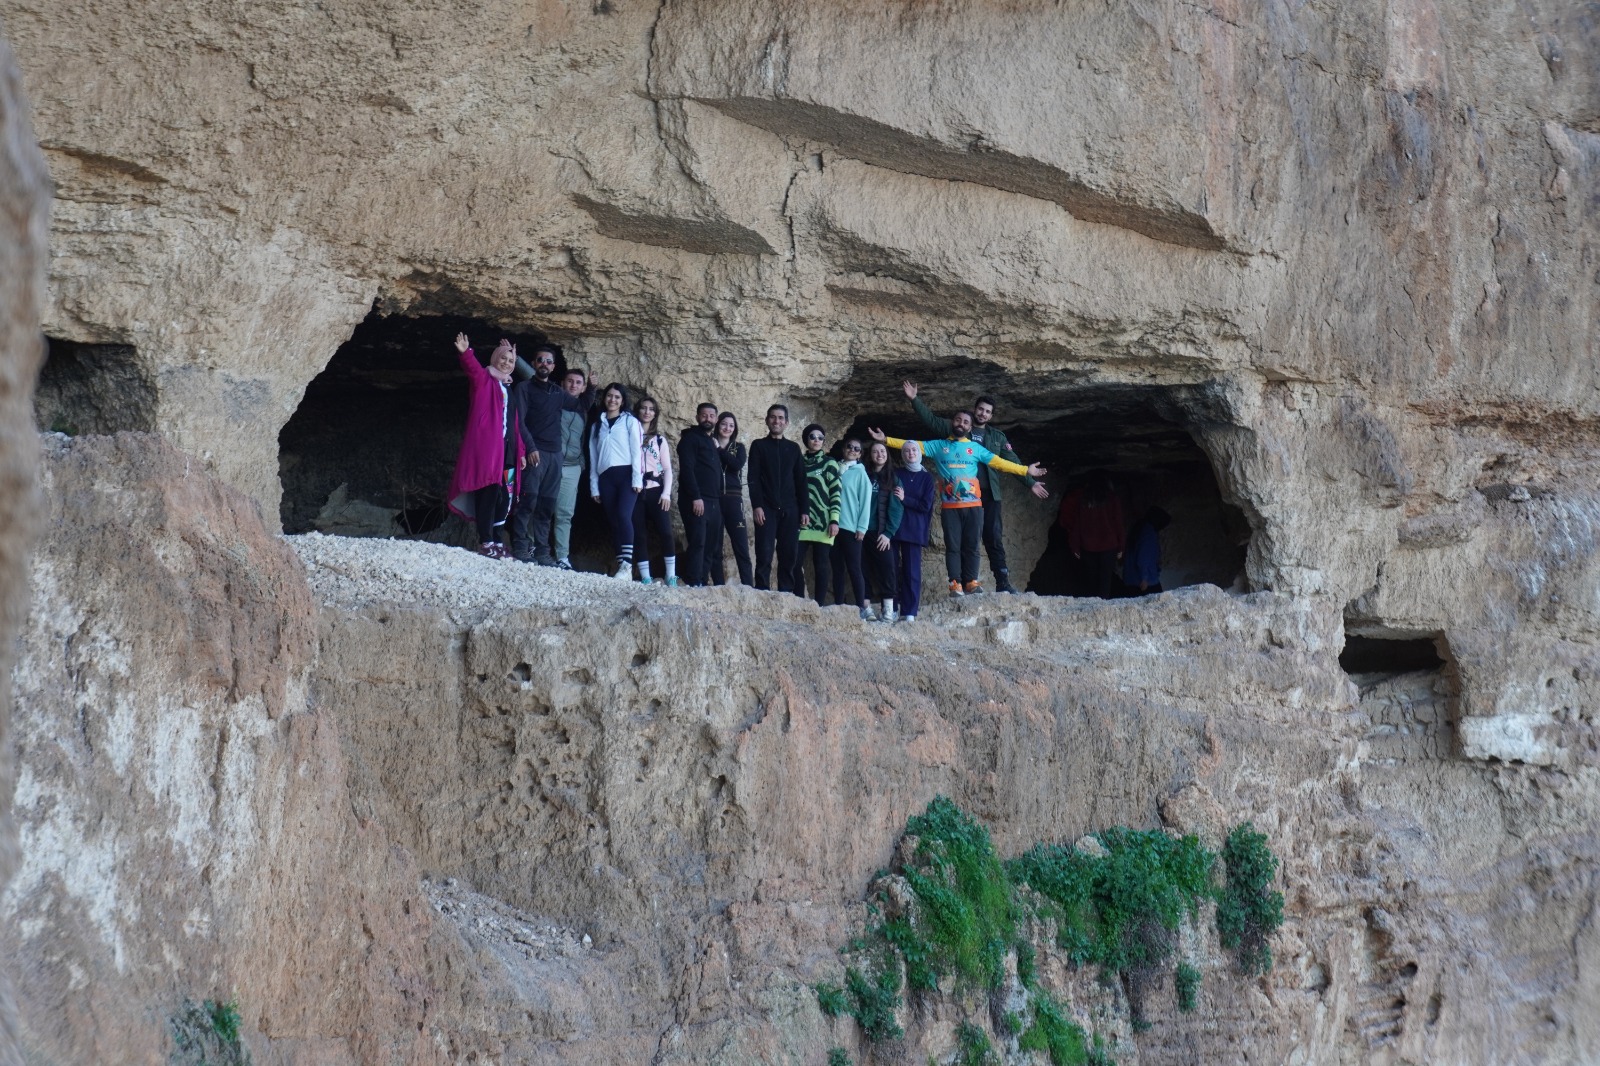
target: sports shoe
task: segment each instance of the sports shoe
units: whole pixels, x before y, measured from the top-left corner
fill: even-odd
[[[996,581],[995,590],[996,594],[1016,594],[1017,590],[1013,587],[1009,581],[1008,576],[1002,574]]]
[[[981,582],[976,579],[965,584],[964,589],[965,595],[978,595],[983,593]]]
[[[671,575],[664,579],[668,588],[675,588],[679,586],[679,578],[675,575]]]
[[[640,584],[645,585],[650,585],[654,583],[653,578],[646,576],[640,578]]]
[[[545,554],[541,555],[536,553],[532,561],[537,565],[544,567],[555,567],[557,563],[553,555]]]
[[[863,607],[859,609],[860,619],[869,622],[877,620],[877,615],[868,607]]]
[[[612,576],[615,578],[627,581],[631,581],[633,576],[632,572],[633,568],[631,563],[620,563],[616,571]]]
[[[556,568],[561,570],[570,571],[575,570],[569,559],[563,558],[556,560],[555,565]]]
[[[964,595],[962,583],[958,580],[951,580],[948,587],[951,597],[960,597]]]
[[[915,622],[918,617],[914,614],[900,616],[899,621],[902,623],[906,623]]]

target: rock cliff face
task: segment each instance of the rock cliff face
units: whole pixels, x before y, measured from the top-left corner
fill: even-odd
[[[903,819],[941,791],[989,821],[1004,852],[1120,822],[1203,828],[1253,817],[1285,857],[1290,910],[1275,974],[1257,986],[1220,978],[1199,1020],[1165,1019],[1123,1054],[1152,1059],[1580,1059],[1600,1056],[1595,908],[1600,612],[1600,38],[1586,13],[1553,0],[1068,5],[732,3],[136,3],[0,0],[55,188],[39,416],[47,428],[160,434],[48,439],[49,543],[39,558],[18,683],[22,865],[3,903],[30,1053],[44,1061],[159,1060],[178,1003],[239,992],[249,1042],[263,1061],[815,1061],[836,1041],[802,986],[825,973]],[[1185,492],[1223,545],[1193,571],[1244,561],[1236,596],[1201,586],[1138,604],[1007,601],[931,611],[949,629],[880,634],[801,605],[733,593],[644,599],[572,578],[496,575],[445,549],[277,540],[279,514],[317,513],[346,454],[352,487],[412,484],[367,459],[403,438],[448,442],[452,426],[413,415],[448,380],[396,356],[410,339],[452,324],[556,338],[574,363],[654,392],[677,419],[705,395],[754,420],[776,398],[832,427],[903,415],[902,376],[946,409],[985,389],[1056,486],[1094,465]],[[40,240],[37,165],[0,56],[0,409],[26,407]],[[1052,509],[1008,495],[1014,571],[1041,554]],[[26,516],[28,441],[0,438],[0,488]],[[288,431],[301,399],[318,425],[359,424],[366,441]],[[0,586],[26,535],[0,525]],[[291,482],[319,488],[279,510]]]

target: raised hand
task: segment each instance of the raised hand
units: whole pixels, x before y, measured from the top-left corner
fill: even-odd
[[[468,336],[463,332],[457,334],[454,343],[456,350],[463,354],[471,348]]]
[[[1036,462],[1029,465],[1028,470],[1029,475],[1037,479],[1046,476],[1048,470]]]
[[[867,432],[874,441],[881,442],[886,442],[886,435],[881,429],[868,427]]]
[[[908,399],[916,399],[919,390],[917,384],[908,379],[902,382],[903,391]]]

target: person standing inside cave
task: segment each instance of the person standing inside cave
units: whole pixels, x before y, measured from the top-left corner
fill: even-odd
[[[869,484],[869,498],[866,536],[863,541],[864,568],[870,586],[869,595],[874,592],[878,601],[878,620],[888,622],[896,621],[896,605],[899,594],[893,539],[903,509],[895,492],[898,485],[885,442],[873,441],[870,446],[864,468]]]
[[[824,451],[825,431],[818,423],[807,425],[802,434],[804,448],[803,467],[806,486],[806,504],[800,515],[799,546],[794,575],[794,591],[797,596],[805,597],[804,565],[808,547],[812,558],[812,586],[815,602],[820,606],[825,605],[830,583],[831,550],[839,530],[840,486],[839,462]]]
[[[1037,463],[1027,466],[1004,459],[970,440],[972,417],[971,412],[961,411],[952,416],[950,439],[917,442],[939,477],[941,520],[945,541],[947,572],[951,597],[982,593],[978,578],[979,556],[982,528],[982,498],[977,473],[984,466],[1021,476],[1042,477],[1048,472]],[[890,447],[901,447],[905,442],[898,438],[886,437],[880,429],[870,429],[869,434],[876,440],[885,440]]]
[[[1123,509],[1108,470],[1096,469],[1088,474],[1082,487],[1064,496],[1058,515],[1058,524],[1067,531],[1068,546],[1074,558],[1081,562],[1080,593],[1109,600],[1114,595],[1118,561],[1122,556],[1126,528]]]
[[[530,441],[514,413],[510,395],[510,383],[517,358],[515,347],[503,338],[490,357],[487,368],[479,363],[465,334],[459,332],[454,342],[461,368],[468,378],[470,390],[467,423],[446,498],[449,510],[474,524],[482,555],[500,560],[509,557],[496,534],[509,517],[511,499],[515,498]]]
[[[785,438],[789,414],[785,404],[773,404],[766,413],[767,436],[752,443],[749,449],[749,486],[755,531],[755,588],[769,590],[774,552],[777,556],[778,592],[792,592],[798,547],[799,520],[806,507],[806,483],[803,458],[799,446]]]
[[[1158,594],[1163,591],[1160,574],[1161,558],[1159,535],[1171,522],[1171,515],[1161,507],[1152,505],[1130,531],[1125,549],[1122,578],[1129,595],[1145,595]]]
[[[533,355],[533,376],[513,386],[513,400],[518,416],[534,445],[527,458],[527,472],[523,478],[512,526],[514,555],[521,561],[553,566],[558,564],[551,540],[564,463],[562,451],[562,415],[565,410],[581,411],[581,404],[553,377],[560,354],[553,345],[541,345]]]
[[[683,430],[678,446],[679,463],[681,475],[680,512],[686,532],[686,579],[691,586],[705,586],[709,581],[712,557],[719,551],[722,525],[720,510],[723,481],[721,457],[712,438],[719,409],[707,401],[696,408],[696,424]]]
[[[977,477],[982,503],[982,539],[995,579],[996,593],[1016,593],[1010,581],[1004,543],[1000,479],[990,473],[988,466],[978,466]],[[995,406],[992,398],[980,395],[974,401],[970,439],[1009,462],[1021,464],[1005,433],[992,423]],[[902,387],[917,416],[929,432],[940,437],[951,437],[952,422],[937,415],[918,396],[918,386],[907,379]],[[1033,495],[1042,500],[1049,497],[1048,489],[1031,475],[1022,479]]]
[[[888,518],[897,569],[901,622],[915,622],[920,609],[922,552],[928,543],[931,518],[937,494],[934,478],[924,469],[921,445],[915,441],[906,441],[900,446],[904,467],[894,473],[896,483]]]
[[[603,508],[616,545],[616,568],[612,576],[626,580],[631,580],[635,534],[633,523],[636,497],[643,489],[642,456],[642,426],[627,410],[627,393],[622,383],[612,382],[602,392],[602,410],[588,431],[591,497]]]
[[[832,560],[834,604],[845,603],[844,591],[845,579],[848,574],[855,603],[863,620],[872,620],[863,565],[864,544],[870,523],[872,495],[871,482],[861,461],[863,448],[860,439],[848,438],[843,443],[843,459],[839,466],[839,505],[838,534],[834,539]]]
[[[717,586],[726,583],[722,534],[732,546],[740,581],[744,586],[753,586],[753,581],[748,532],[743,507],[741,476],[746,460],[746,448],[738,439],[738,420],[732,412],[724,412],[719,415],[712,440],[719,450],[723,475],[721,505],[722,533],[712,531],[717,540],[712,575]]]
[[[668,587],[677,587],[675,536],[670,516],[673,482],[673,468],[671,447],[665,436],[657,432],[659,405],[654,398],[645,395],[634,404],[634,413],[641,426],[641,452],[642,490],[636,498],[633,520],[635,535],[636,562],[641,584],[652,584],[650,541],[648,533],[653,532],[663,554],[663,579]]]
[[[583,470],[584,446],[584,431],[594,400],[592,392],[587,386],[587,373],[580,368],[569,368],[563,378],[563,390],[577,403],[564,405],[561,415],[561,477],[555,513],[553,540],[557,567],[566,570],[573,569],[570,559],[570,537]]]

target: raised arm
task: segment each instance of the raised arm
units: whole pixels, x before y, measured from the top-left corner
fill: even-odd
[[[475,379],[488,376],[487,370],[476,358],[467,335],[459,332],[455,339],[454,344],[458,354],[458,361],[463,371],[470,377]]]

